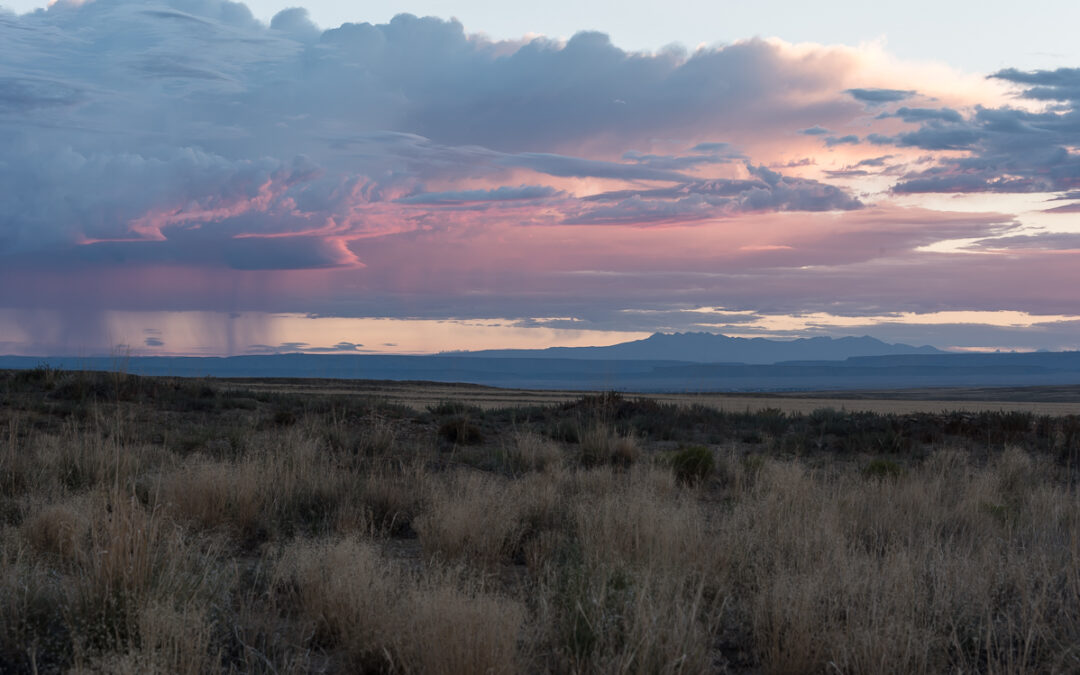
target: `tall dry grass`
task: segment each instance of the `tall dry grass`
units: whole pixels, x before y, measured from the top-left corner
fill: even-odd
[[[1080,668],[1080,550],[1080,512],[1075,488],[1055,483],[1050,467],[1013,448],[981,467],[972,466],[963,454],[943,450],[904,477],[869,481],[854,471],[822,476],[797,463],[768,462],[755,484],[720,523],[719,536],[728,542],[717,562],[732,588],[737,588],[759,659],[768,672],[791,673],[830,669],[840,672],[1064,672]]]
[[[519,670],[518,644],[526,614],[521,603],[487,591],[450,569],[441,568],[422,576],[383,557],[374,545],[351,537],[335,541],[301,541],[290,546],[282,556],[276,571],[276,587],[290,594],[303,617],[310,622],[316,640],[329,649],[341,651],[349,669],[454,675],[473,673],[513,673]]]
[[[313,412],[241,427],[243,441],[225,448],[148,443],[122,414],[93,413],[36,431],[16,414],[0,420],[0,563],[0,672],[489,673],[532,672],[661,673],[734,672],[795,673],[1009,673],[1080,672],[1080,499],[1073,476],[1051,456],[1021,449],[935,449],[925,457],[817,456],[803,460],[703,447],[718,464],[703,480],[679,479],[672,468],[673,444],[659,447],[601,424],[586,428],[578,444],[553,440],[521,426],[472,449],[486,470],[462,467],[460,453],[437,442],[437,420],[402,423],[378,416],[318,418]]]
[[[514,552],[518,545],[523,531],[524,504],[520,485],[512,480],[471,471],[459,470],[444,476],[430,477],[427,487],[427,508],[416,520],[414,525],[426,554],[449,560],[466,560],[487,564],[493,564],[504,560]]]

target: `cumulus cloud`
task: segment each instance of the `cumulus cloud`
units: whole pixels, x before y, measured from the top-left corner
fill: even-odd
[[[243,4],[221,0],[94,0],[21,15],[0,12],[0,182],[5,191],[0,221],[0,305],[333,312],[369,315],[601,316],[613,306],[732,295],[742,303],[792,307],[810,302],[940,302],[926,278],[942,282],[957,262],[917,250],[943,240],[994,237],[1023,259],[1010,259],[1013,281],[1034,269],[1052,269],[1063,279],[1074,278],[1059,259],[1047,267],[1037,256],[1070,253],[1003,236],[1014,225],[1009,214],[971,216],[895,209],[883,181],[906,170],[893,192],[1049,192],[1074,201],[1080,184],[1077,70],[996,73],[993,80],[1015,87],[1023,105],[1012,107],[938,96],[916,78],[870,74],[859,50],[751,39],[719,47],[639,53],[619,49],[602,33],[584,32],[563,41],[544,38],[496,41],[468,33],[458,21],[400,15],[385,24],[351,23],[321,31],[301,8],[284,10],[262,25]],[[956,254],[977,282],[1016,294],[1022,283],[1002,289],[981,258],[1004,257],[983,246],[984,255]],[[948,301],[983,300],[982,290],[963,286]],[[157,348],[157,334],[130,341]],[[325,349],[356,351],[345,342]],[[278,341],[258,336],[242,343]]]
[[[1055,106],[1040,111],[1024,107],[976,107],[972,115],[962,118],[952,109],[919,109],[913,116],[911,108],[904,115],[898,110],[896,115],[907,121],[922,124],[917,130],[880,138],[880,142],[932,151],[941,150],[967,151],[965,156],[945,158],[932,168],[906,175],[893,189],[900,193],[941,192],[1011,192],[1024,193],[1068,191],[1080,186],[1080,80],[1080,68],[1063,68],[1058,70],[1025,72],[1009,69],[994,74],[992,78],[1030,87],[1018,93],[1022,99],[1058,102]]]
[[[361,265],[353,251],[355,239],[421,226],[415,208],[445,209],[466,202],[544,201],[572,220],[585,208],[572,205],[561,179],[685,185],[702,181],[702,172],[749,159],[743,150],[714,137],[715,131],[750,140],[780,126],[791,128],[856,115],[858,106],[834,96],[837,74],[853,68],[850,55],[826,51],[811,61],[788,53],[778,44],[754,39],[720,48],[640,54],[619,50],[603,33],[582,32],[564,43],[543,38],[499,43],[467,34],[459,22],[401,14],[386,24],[350,23],[321,32],[300,7],[281,11],[265,26],[242,4],[223,0],[99,0],[55,4],[47,10],[0,19],[0,181],[10,189],[0,230],[0,255],[22,263],[30,253],[48,251],[53,259],[86,263],[220,265],[242,270]],[[797,186],[789,180],[778,187],[759,187],[741,198],[750,209],[821,209],[852,202],[836,188]],[[686,138],[676,152],[649,151],[656,138]],[[414,210],[395,217],[391,203]]]

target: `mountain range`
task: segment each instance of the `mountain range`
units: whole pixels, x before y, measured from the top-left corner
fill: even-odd
[[[947,353],[932,346],[912,346],[904,344],[889,344],[869,336],[836,338],[826,337],[803,338],[787,341],[760,338],[741,338],[703,332],[656,333],[645,339],[599,347],[556,347],[534,350],[490,350],[448,353],[443,355],[495,358],[587,359],[592,360],[669,360],[708,363],[770,364],[788,361],[833,361],[856,357]]]
[[[757,391],[876,390],[933,387],[1011,387],[1080,385],[1080,352],[1011,353],[957,353],[899,344],[888,344],[872,338],[813,338],[787,341],[735,338],[704,333],[657,334],[645,339],[604,347],[558,348],[539,350],[505,350],[429,355],[299,354],[295,353],[225,357],[134,356],[118,364],[116,357],[30,357],[0,356],[0,369],[28,369],[44,364],[64,370],[111,370],[119,368],[134,374],[234,378],[314,378],[456,382],[515,388],[587,390],[615,389],[642,392],[677,391]]]

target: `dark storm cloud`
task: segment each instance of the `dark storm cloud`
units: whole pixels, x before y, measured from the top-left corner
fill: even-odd
[[[38,109],[71,106],[83,100],[83,93],[80,89],[69,84],[44,78],[0,77],[0,113],[28,113]]]
[[[1051,106],[1043,110],[900,107],[916,94],[905,89],[848,89],[851,83],[897,83],[869,72],[857,49],[786,46],[776,41],[748,40],[717,48],[634,53],[616,48],[603,33],[581,33],[565,42],[543,39],[498,42],[467,34],[460,22],[401,15],[384,24],[355,23],[321,31],[301,9],[285,10],[264,26],[241,4],[216,0],[97,0],[61,3],[27,16],[0,15],[0,302],[21,307],[314,311],[371,316],[603,317],[611,308],[717,302],[793,311],[848,302],[853,311],[877,311],[882,304],[917,307],[1026,305],[1075,307],[1076,266],[1056,252],[1034,261],[1018,240],[1017,256],[960,254],[945,258],[914,250],[945,238],[991,237],[1008,216],[951,222],[948,213],[903,211],[884,221],[843,188],[760,167],[770,161],[798,175],[826,139],[857,129],[865,144],[949,150],[946,159],[921,161],[897,190],[1080,190],[1069,171],[1077,143],[1073,74],[998,74]],[[677,232],[638,226],[691,224],[724,217],[732,220]],[[885,157],[846,166],[848,177],[884,166]],[[553,236],[531,225],[526,209],[543,214]],[[1036,291],[1024,283],[1035,271],[1054,281]],[[764,231],[743,250],[739,229]],[[314,268],[319,274],[264,272]]]
[[[471,190],[426,190],[427,183],[470,178],[486,181],[489,201],[513,199],[514,186],[489,186],[518,170],[549,176],[688,184],[698,179],[689,173],[748,158],[727,143],[707,139],[678,154],[633,152],[659,138],[709,138],[717,128],[739,139],[851,118],[861,106],[836,94],[837,73],[851,64],[828,52],[813,60],[787,55],[779,45],[757,39],[691,53],[673,48],[652,54],[625,52],[600,33],[582,32],[564,43],[543,39],[497,42],[466,34],[461,23],[401,14],[386,24],[351,23],[321,32],[301,8],[285,9],[263,26],[243,4],[221,0],[97,0],[65,2],[26,15],[0,14],[0,179],[7,193],[0,221],[0,257],[50,251],[53,258],[101,263],[111,255],[126,261],[221,264],[240,269],[291,269],[339,264],[345,255],[336,241],[319,246],[308,232],[326,229],[374,231],[355,210],[357,200],[426,203],[435,208],[482,195]],[[751,200],[788,209],[821,202],[795,195]],[[560,191],[537,184],[529,199],[562,198]],[[187,230],[200,230],[206,239],[194,246]],[[281,234],[281,242],[238,237]]]
[[[176,230],[165,241],[105,241],[81,246],[68,253],[60,255],[55,262],[96,266],[152,265],[171,264],[196,267],[221,266],[237,270],[280,270],[334,267],[348,262],[349,256],[331,242],[319,237],[307,236],[234,238],[192,231]]]

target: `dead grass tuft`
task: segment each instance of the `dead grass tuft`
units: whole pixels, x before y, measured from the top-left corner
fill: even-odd
[[[514,472],[545,471],[561,466],[563,460],[563,452],[554,442],[535,432],[518,431],[513,436],[506,452],[510,467]]]
[[[414,525],[426,555],[451,560],[468,560],[486,564],[493,564],[505,559],[515,551],[520,540],[524,510],[519,485],[507,479],[471,471],[458,470],[443,476],[433,477],[428,485],[426,510],[415,520]]]
[[[518,642],[525,617],[523,606],[509,599],[487,593],[450,571],[423,578],[385,559],[374,546],[351,537],[341,540],[304,543],[288,548],[276,571],[277,586],[293,593],[303,613],[314,626],[315,640],[329,648],[343,650],[352,669],[447,674],[518,672]]]

